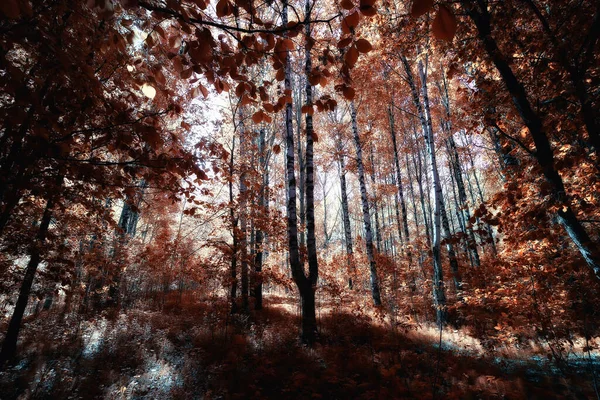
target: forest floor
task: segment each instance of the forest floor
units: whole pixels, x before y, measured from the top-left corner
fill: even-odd
[[[319,316],[320,341],[313,349],[298,344],[299,316],[291,298],[270,296],[262,311],[230,316],[225,299],[207,299],[203,302],[188,301],[169,303],[159,309],[150,308],[108,311],[94,317],[74,319],[49,313],[27,321],[23,334],[22,353],[17,363],[0,374],[0,399],[95,399],[151,399],[246,399],[250,398],[343,399],[437,398],[441,399],[490,398],[508,399],[596,398],[591,370],[600,367],[600,357],[594,353],[589,360],[577,355],[560,365],[531,350],[516,349],[491,352],[459,331],[444,330],[440,344],[439,331],[432,327],[422,326],[418,329],[392,323],[384,316],[377,313],[335,308],[322,309]]]

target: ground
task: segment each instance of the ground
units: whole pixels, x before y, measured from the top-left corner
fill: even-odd
[[[433,327],[390,324],[383,313],[331,308],[319,314],[320,338],[314,349],[303,346],[298,342],[299,315],[292,299],[285,297],[269,297],[262,311],[231,316],[225,299],[184,300],[181,304],[173,303],[160,308],[115,309],[77,320],[49,313],[28,321],[24,330],[21,355],[16,364],[0,374],[0,399],[48,398],[165,399],[236,399],[259,398],[324,399],[457,398],[541,399],[560,398],[586,399],[595,396],[590,367],[598,367],[596,359],[575,358],[558,367],[552,361],[531,352],[490,352],[456,329],[443,330],[440,349],[439,332]]]

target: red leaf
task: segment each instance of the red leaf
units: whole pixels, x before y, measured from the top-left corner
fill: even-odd
[[[221,0],[217,3],[216,8],[216,13],[219,18],[226,16],[232,13],[232,8],[228,0]]]
[[[345,87],[342,92],[344,97],[349,100],[353,100],[355,96],[355,90],[351,87]]]
[[[343,9],[348,10],[349,10],[353,9],[355,5],[354,4],[351,0],[342,0],[340,3],[340,5]]]
[[[457,22],[456,18],[452,12],[445,5],[440,5],[436,16],[432,24],[432,30],[435,37],[439,39],[448,41],[452,41],[457,29]]]
[[[351,46],[345,55],[345,61],[349,68],[353,68],[356,63],[357,59],[358,59],[359,53],[356,47],[355,46]]]
[[[360,17],[359,13],[355,11],[354,13],[350,14],[343,19],[341,23],[343,33],[348,34],[358,25],[360,18]]]
[[[372,45],[365,39],[361,39],[363,38],[356,40],[356,47],[360,53],[367,53],[372,50]]]
[[[411,9],[411,15],[416,18],[421,16],[425,14],[430,11],[433,7],[434,3],[433,0],[413,0],[413,3]]]

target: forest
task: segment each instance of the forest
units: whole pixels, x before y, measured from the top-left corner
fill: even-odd
[[[0,399],[600,399],[600,0],[0,0]]]

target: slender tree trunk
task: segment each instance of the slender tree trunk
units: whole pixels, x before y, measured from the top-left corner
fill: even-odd
[[[373,193],[372,208],[374,212],[375,228],[376,247],[378,253],[381,253],[382,243],[381,227],[380,223],[378,201],[378,195],[376,190],[375,165],[375,161],[373,149],[373,146],[370,146],[370,151],[371,173],[370,175]]]
[[[302,306],[302,319],[301,338],[303,342],[312,345],[316,339],[317,330],[314,294],[315,287],[311,282],[312,279],[307,278],[304,272],[304,268],[301,262],[300,257],[298,241],[298,232],[296,206],[296,188],[294,150],[294,135],[292,123],[292,105],[287,102],[285,114],[286,136],[286,161],[288,201],[287,208],[287,220],[288,242],[289,261],[293,279],[299,289]],[[289,51],[284,54],[285,60],[285,78],[284,80],[285,90],[291,90],[291,65]],[[288,20],[288,4],[287,0],[283,0],[282,19],[283,26],[287,26]],[[316,283],[316,276],[313,281]]]
[[[235,143],[235,136],[234,136],[230,155],[229,170],[229,177],[228,181],[229,195],[230,219],[232,239],[230,274],[231,283],[230,290],[231,313],[237,312],[237,305],[236,301],[237,293],[237,268],[238,246],[238,232],[237,234],[238,219],[235,215],[234,204],[233,184]]]
[[[263,246],[264,234],[260,223],[256,230],[255,241],[255,256],[254,260],[255,274],[255,280],[256,280],[253,291],[255,300],[254,304],[254,308],[258,310],[262,309],[263,300],[262,297],[262,278],[263,252]],[[268,215],[266,192],[268,190],[267,169],[265,153],[266,152],[265,129],[261,128],[259,135],[259,164],[261,168],[262,175],[262,179],[259,197],[259,207],[260,213],[266,216]]]
[[[308,264],[309,270],[307,283],[309,287],[302,296],[303,300],[303,313],[306,312],[310,313],[308,317],[313,325],[312,319],[316,321],[315,312],[315,294],[318,277],[318,263],[315,226],[314,182],[314,164],[313,160],[314,142],[313,118],[311,113],[307,113],[305,118],[306,128],[306,153],[305,157],[306,177],[305,193],[306,199],[306,212],[307,246]],[[307,104],[312,106],[313,99],[312,86],[308,79],[312,72],[312,65],[309,42],[311,41],[311,26],[308,22],[306,25],[306,33],[307,43],[305,47],[305,64],[306,88],[305,86]],[[305,13],[306,17],[310,22],[310,13],[311,11],[310,0],[306,0],[305,5]],[[313,341],[316,334],[316,323],[309,328],[315,330],[310,334],[311,338],[309,342]]]
[[[404,192],[402,182],[402,178],[399,159],[397,141],[396,136],[394,118],[392,105],[388,109],[388,113],[390,129],[390,133],[392,140],[394,155],[394,160],[396,172],[396,181],[398,188],[398,195],[402,212],[402,225],[404,232],[404,236],[407,243],[410,243],[410,237],[409,233],[407,212],[406,205],[404,197]]]
[[[358,168],[359,181],[361,196],[365,234],[367,256],[370,264],[370,270],[371,288],[373,301],[376,306],[381,305],[381,298],[378,278],[373,246],[373,237],[369,207],[368,197],[366,189],[365,175],[362,154],[362,147],[359,135],[356,114],[356,108],[352,101],[351,106],[352,127],[356,151],[356,160]]]
[[[422,63],[419,61],[418,67],[422,85],[422,93],[425,110],[421,104],[411,68],[406,57],[402,57],[413,99],[413,102],[416,107],[420,119],[430,161],[433,178],[434,200],[433,243],[432,242],[433,264],[433,295],[436,312],[437,321],[440,326],[446,323],[446,300],[444,287],[442,263],[441,258],[441,230],[442,218],[443,198],[436,161],[435,146],[428,110],[428,102],[425,77]]]
[[[341,197],[343,218],[344,234],[346,249],[348,271],[349,275],[348,282],[349,289],[353,289],[352,275],[354,271],[353,260],[353,247],[351,227],[349,209],[345,165],[342,143],[338,132],[336,139],[337,150],[339,154],[338,159],[340,174]]]
[[[63,176],[60,176],[57,189],[48,194],[48,198],[45,209],[43,213],[38,232],[30,248],[30,257],[21,286],[16,304],[5,336],[0,354],[0,369],[3,368],[4,364],[13,358],[16,353],[17,347],[17,343],[22,321],[27,304],[37,269],[41,260],[42,249],[47,236],[52,216],[52,210],[54,206],[56,195],[62,185]]]
[[[242,159],[239,183],[239,211],[240,237],[239,241],[241,268],[241,286],[242,308],[245,313],[249,308],[249,276],[248,253],[248,202],[247,167],[246,162],[243,158],[247,150],[247,133],[244,126],[242,110],[240,106],[239,111],[239,121],[238,128],[240,140],[240,155]]]

